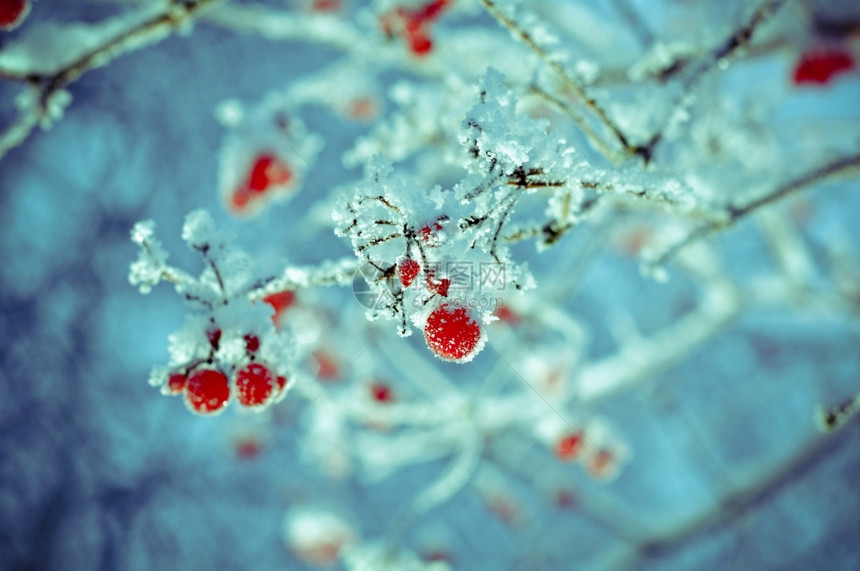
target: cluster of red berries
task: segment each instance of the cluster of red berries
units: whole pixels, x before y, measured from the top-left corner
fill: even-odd
[[[440,358],[451,361],[462,362],[470,359],[479,348],[482,332],[480,325],[465,307],[444,303],[431,312],[424,327],[425,339],[429,348]],[[409,289],[422,270],[421,264],[407,255],[397,263],[397,275],[402,286]],[[448,218],[443,216],[429,224],[424,225],[419,228],[417,235],[428,247],[435,247],[441,240],[439,233],[444,229],[442,222]],[[451,283],[450,278],[437,278],[434,268],[424,268],[425,282],[428,289],[442,297],[447,297]]]
[[[30,9],[30,5],[28,0],[0,0],[0,29],[7,30],[11,30],[15,28],[23,21]]]
[[[433,43],[429,35],[429,26],[440,17],[442,13],[450,4],[450,0],[430,0],[430,1],[414,9],[399,7],[383,15],[380,20],[383,31],[389,38],[399,35],[405,40],[411,52],[417,56],[424,56],[432,50]]]
[[[193,412],[203,415],[210,415],[222,412],[230,401],[230,397],[234,394],[240,405],[253,409],[261,409],[279,400],[286,392],[287,378],[277,374],[264,364],[252,361],[238,370],[232,383],[230,377],[219,368],[212,366],[210,362],[186,369],[175,370],[169,377],[164,392],[171,395],[183,395],[186,403]],[[244,336],[246,352],[253,360],[260,348],[260,339],[255,335],[249,334]],[[221,330],[216,328],[207,330],[207,337],[213,350],[217,350],[220,344]]]
[[[819,49],[808,51],[802,55],[795,67],[793,77],[794,85],[807,84],[816,84],[823,85],[829,83],[833,77],[854,69],[856,64],[850,53],[844,50],[835,48]]]
[[[287,164],[271,152],[262,152],[255,157],[244,182],[237,187],[229,198],[229,206],[235,212],[240,214],[248,212],[251,208],[258,205],[271,191],[286,190],[288,186],[294,179],[294,174]]]

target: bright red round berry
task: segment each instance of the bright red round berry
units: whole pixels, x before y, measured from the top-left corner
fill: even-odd
[[[410,258],[404,258],[398,265],[398,273],[401,284],[405,287],[409,287],[420,271],[420,265],[414,260]]]
[[[190,376],[186,384],[185,400],[191,410],[200,414],[213,414],[222,411],[227,404],[230,396],[230,387],[228,378],[221,372],[211,369],[202,369]]]
[[[28,0],[0,0],[0,28],[10,30],[18,26],[26,16],[30,8]]]
[[[247,407],[257,408],[269,404],[274,396],[278,383],[272,372],[266,367],[259,363],[251,363],[242,368],[237,374],[236,381],[236,389],[238,402]]]
[[[425,339],[430,349],[439,357],[446,360],[463,362],[471,359],[479,348],[482,333],[480,325],[475,321],[464,307],[452,307],[448,304],[444,304],[432,311],[428,318],[424,330]]]
[[[185,374],[179,373],[174,373],[169,376],[166,386],[165,392],[170,395],[177,395],[182,393],[186,386],[188,378]]]

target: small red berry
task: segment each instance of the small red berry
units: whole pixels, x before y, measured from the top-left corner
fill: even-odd
[[[276,378],[268,368],[259,363],[251,363],[242,368],[237,374],[236,383],[237,398],[240,404],[247,407],[256,408],[266,406],[274,398],[277,385]]]
[[[0,29],[11,30],[18,26],[26,16],[30,8],[29,0],[0,0]]]
[[[496,309],[495,314],[499,319],[501,321],[513,326],[518,325],[521,321],[521,317],[506,306],[501,306]]]
[[[373,119],[377,113],[377,104],[375,99],[370,96],[363,96],[352,100],[348,105],[346,112],[350,118],[360,121],[367,121]]]
[[[235,447],[235,452],[237,457],[242,460],[250,460],[256,458],[262,451],[262,444],[257,438],[251,437],[245,437],[236,442]]]
[[[596,452],[589,462],[587,467],[590,474],[595,477],[604,477],[608,475],[612,467],[612,463],[614,459],[612,454],[609,450],[601,449]]]
[[[186,384],[185,400],[190,409],[195,412],[204,415],[217,413],[224,409],[228,402],[230,394],[229,380],[223,373],[212,369],[203,369],[194,373],[188,380]]]
[[[581,451],[584,445],[583,433],[577,432],[576,433],[568,434],[559,439],[554,448],[555,455],[560,459],[564,461],[570,461],[575,459]]]
[[[166,394],[173,395],[179,395],[184,391],[188,379],[186,375],[181,373],[173,373],[168,379],[165,390]]]
[[[576,502],[576,497],[573,491],[566,489],[558,490],[555,496],[555,503],[557,507],[562,508],[571,508],[575,506]]]
[[[319,368],[317,374],[317,378],[321,380],[333,380],[339,378],[340,374],[339,367],[333,358],[323,351],[314,351],[313,357]]]
[[[273,155],[269,154],[261,154],[255,161],[250,173],[247,186],[251,193],[259,194],[264,192],[274,185],[282,185],[288,183],[292,177],[292,172],[283,162]]]
[[[370,385],[370,390],[372,398],[376,401],[382,403],[389,403],[394,401],[394,393],[390,386],[385,383],[377,382]]]
[[[284,390],[286,386],[287,382],[287,380],[285,376],[277,376],[276,379],[277,390],[277,394],[280,395]]]
[[[823,49],[814,50],[804,53],[794,69],[793,81],[795,85],[810,83],[823,85],[829,83],[831,79],[837,75],[855,69],[855,63],[850,53],[840,49]]]
[[[251,194],[249,190],[246,186],[239,186],[230,197],[230,206],[233,211],[239,213],[245,210],[249,204],[251,198]]]
[[[311,7],[312,11],[323,12],[329,12],[338,11],[341,7],[341,0],[314,0],[314,1]]]
[[[481,327],[470,315],[464,307],[452,307],[447,304],[443,304],[432,312],[428,318],[424,330],[425,339],[430,349],[439,357],[445,360],[460,362],[470,360],[478,348],[481,337]]]
[[[433,44],[431,39],[421,31],[417,31],[409,34],[408,39],[410,51],[417,56],[423,56],[427,54],[432,50]]]
[[[211,328],[206,331],[206,335],[212,349],[217,350],[219,349],[222,332],[220,328]]]
[[[259,350],[260,346],[260,341],[258,336],[253,334],[247,334],[243,337],[245,342],[246,350],[249,353],[255,353]]]
[[[409,287],[420,271],[420,265],[416,261],[409,258],[404,258],[398,265],[398,273],[401,283],[405,287]]]

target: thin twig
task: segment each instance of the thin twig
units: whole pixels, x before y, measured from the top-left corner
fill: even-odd
[[[784,198],[807,187],[860,167],[860,155],[856,155],[838,159],[824,166],[813,170],[779,186],[770,192],[739,206],[730,205],[725,208],[723,217],[719,220],[704,224],[693,231],[688,235],[670,246],[648,265],[652,267],[659,267],[675,257],[680,251],[699,240],[719,231],[724,230],[743,218],[764,206]]]

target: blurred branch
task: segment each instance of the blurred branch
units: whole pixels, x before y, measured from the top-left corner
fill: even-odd
[[[36,104],[20,109],[18,116],[0,135],[0,160],[11,149],[21,144],[38,124],[49,125],[52,113],[52,103],[58,102],[58,96],[66,86],[74,82],[90,70],[104,66],[121,55],[144,48],[162,41],[189,24],[200,12],[224,0],[172,0],[168,6],[160,13],[132,26],[128,29],[109,38],[105,42],[81,55],[61,69],[51,73],[31,73],[0,69],[0,79],[25,83],[33,92]]]
[[[724,208],[723,215],[721,220],[704,224],[667,248],[655,259],[647,264],[652,268],[659,267],[675,257],[678,253],[690,245],[712,234],[725,229],[762,207],[791,195],[810,186],[849,172],[860,167],[860,155],[855,155],[838,159],[821,167],[817,168],[783,184],[757,198],[739,206],[729,205]]]

